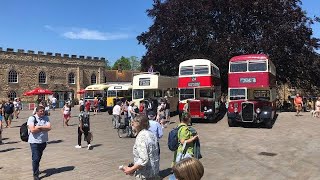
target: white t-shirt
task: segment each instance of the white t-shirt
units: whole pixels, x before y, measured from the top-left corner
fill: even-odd
[[[133,109],[133,107],[129,105],[128,108],[128,117],[131,117],[131,112]]]
[[[57,99],[54,97],[52,97],[51,101],[52,103],[56,103]]]
[[[121,111],[121,107],[119,105],[115,105],[113,109],[113,115],[120,115]]]
[[[66,106],[64,106],[63,111],[64,114],[70,114],[70,108]]]
[[[80,100],[79,103],[79,105],[84,105],[84,101],[82,100]]]

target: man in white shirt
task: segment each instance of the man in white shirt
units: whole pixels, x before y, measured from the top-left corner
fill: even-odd
[[[55,110],[57,101],[57,99],[53,96],[51,100],[52,104],[52,109]]]
[[[113,117],[112,122],[113,120],[113,125],[114,129],[118,128],[120,121],[121,110],[122,102],[120,101],[119,100],[113,108]]]

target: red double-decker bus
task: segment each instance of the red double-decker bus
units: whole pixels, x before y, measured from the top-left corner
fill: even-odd
[[[221,94],[221,90],[220,71],[218,67],[209,60],[205,59],[190,59],[192,60],[187,60],[180,63],[179,68],[178,89],[179,87],[179,114],[181,114],[187,102],[188,107],[187,110],[191,115],[192,119],[205,119],[210,121],[214,120],[219,108],[220,104]]]
[[[229,85],[228,90],[228,123],[230,127],[239,126],[239,122],[254,123],[264,123],[267,128],[272,128],[273,122],[276,112],[276,69],[274,65],[267,55],[261,54],[252,54],[248,55],[242,55],[231,58],[229,62],[228,85]]]

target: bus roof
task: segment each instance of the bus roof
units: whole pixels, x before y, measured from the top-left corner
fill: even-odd
[[[189,59],[191,60],[186,60],[180,63],[179,67],[184,66],[199,65],[210,65],[215,67],[215,68],[219,69],[216,65],[209,60],[207,59]],[[196,65],[195,63],[196,61]]]
[[[116,91],[128,90],[132,89],[132,85],[130,84],[125,84],[127,85],[121,84],[116,84],[118,85],[113,85],[108,88],[108,92],[110,90],[118,90]]]
[[[230,59],[230,62],[242,61],[251,60],[256,60],[269,59],[269,57],[267,55],[263,54],[250,54],[246,55],[243,55],[235,56]]]
[[[177,86],[178,81],[178,77],[163,76],[159,74],[145,73],[141,74],[138,74],[133,76],[132,87],[134,89],[149,89],[168,88],[176,88]]]
[[[111,84],[93,84],[95,85],[90,85],[85,88],[85,90],[105,90],[105,89],[110,87],[111,86],[113,85]]]

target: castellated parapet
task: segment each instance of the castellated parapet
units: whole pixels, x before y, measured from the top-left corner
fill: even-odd
[[[92,77],[96,77],[96,83],[103,83],[108,80],[108,76],[106,75],[105,62],[105,58],[101,58],[89,56],[78,55],[73,55],[57,53],[38,51],[19,49],[16,51],[12,48],[5,48],[0,47],[0,80],[2,84],[0,87],[0,100],[4,100],[7,99],[9,94],[13,92],[16,94],[16,97],[22,97],[23,93],[37,87],[49,89],[55,92],[67,94],[71,93],[73,97],[81,97],[76,92],[92,84]],[[17,74],[17,78],[16,82],[9,82],[9,72],[14,70]],[[39,83],[39,72],[44,72],[46,76],[46,83]],[[68,78],[69,78],[70,73],[74,74],[75,83],[70,83]]]

